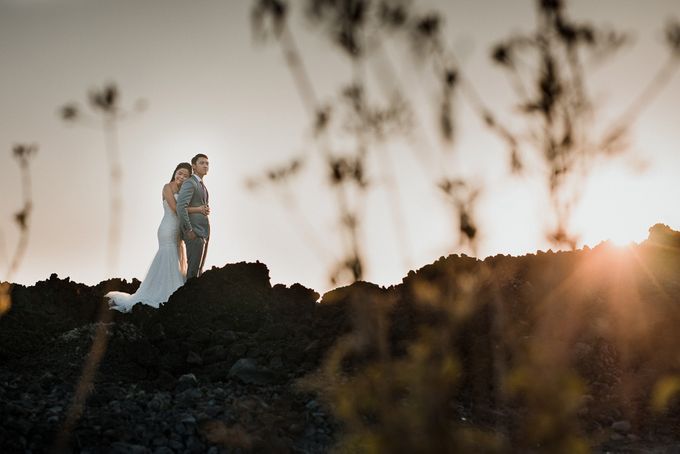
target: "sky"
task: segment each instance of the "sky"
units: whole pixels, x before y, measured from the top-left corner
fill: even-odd
[[[332,196],[319,172],[304,171],[292,189],[303,217],[292,216],[276,190],[249,191],[244,181],[310,147],[309,120],[279,46],[257,44],[252,37],[249,1],[111,0],[0,0],[0,170],[0,281],[4,277],[19,236],[12,216],[21,208],[21,184],[17,164],[11,154],[14,143],[38,143],[39,152],[31,162],[33,202],[29,247],[13,281],[29,285],[55,274],[92,285],[110,277],[143,278],[157,248],[156,231],[162,215],[161,190],[178,162],[187,161],[197,152],[208,154],[212,166],[205,181],[210,191],[212,235],[205,268],[243,261],[260,261],[268,265],[272,283],[300,283],[321,292],[329,289],[329,267],[342,255]],[[604,240],[639,241],[646,237],[648,228],[659,221],[680,230],[680,212],[676,209],[680,193],[680,130],[677,126],[680,77],[677,73],[645,109],[632,130],[631,156],[595,163],[571,222],[584,244],[593,246]],[[407,273],[450,253],[471,252],[459,246],[452,215],[406,147],[397,145],[390,151],[399,190],[401,218],[396,218],[383,174],[372,175],[376,187],[366,195],[361,237],[366,257],[365,279],[383,285],[398,284]],[[479,258],[497,254],[520,255],[550,248],[543,235],[548,207],[542,178],[529,176],[519,179],[508,174],[505,146],[484,128],[469,106],[462,103],[456,108],[458,137],[449,163],[485,187],[476,210],[480,227]],[[667,57],[662,31],[669,17],[680,17],[678,0],[599,0],[569,2],[571,16],[631,31],[635,39],[619,56],[593,73],[592,90],[605,118],[623,110]],[[457,53],[466,76],[500,117],[513,121],[513,93],[506,77],[489,59],[490,46],[515,32],[530,30],[534,22],[533,0],[430,1],[414,1],[421,10],[438,9],[445,17],[446,39]],[[59,107],[73,101],[85,106],[87,91],[112,81],[122,90],[122,105],[131,109],[140,98],[148,106],[143,112],[131,113],[120,124],[118,138],[123,166],[122,233],[117,267],[107,270],[108,177],[103,133],[96,128],[65,124],[57,115]],[[294,32],[319,98],[332,96],[349,75],[347,60],[295,15]],[[400,73],[415,99],[428,100],[434,94],[418,84],[413,62],[392,48]],[[304,233],[300,219],[304,219],[313,233]]]

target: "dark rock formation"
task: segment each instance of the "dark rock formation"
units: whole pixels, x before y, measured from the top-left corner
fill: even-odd
[[[601,446],[627,446],[646,439],[648,443],[675,443],[671,428],[680,414],[678,400],[669,400],[663,414],[649,410],[659,382],[680,372],[678,354],[680,315],[680,233],[656,224],[646,242],[625,250],[607,244],[572,252],[541,252],[520,257],[498,256],[480,260],[465,256],[450,255],[407,275],[401,284],[386,289],[363,281],[321,295],[300,285],[271,285],[267,268],[263,263],[238,263],[212,269],[178,289],[158,310],[138,303],[128,315],[109,311],[102,297],[108,290],[134,291],[140,283],[113,279],[91,287],[53,276],[30,287],[13,285],[11,310],[0,319],[0,452],[55,449],[99,452],[109,447],[114,452],[218,452],[225,447],[260,452],[322,452],[329,449],[338,436],[338,423],[320,397],[297,386],[297,380],[318,369],[340,339],[352,335],[352,348],[341,365],[349,375],[381,357],[404,358],[425,329],[445,331],[449,349],[462,365],[453,407],[466,417],[487,425],[506,418],[504,426],[512,440],[513,422],[530,403],[503,398],[509,376],[523,370],[538,390],[547,382],[540,367],[551,366],[578,374],[586,388],[579,414],[585,431],[611,430],[618,435]]]

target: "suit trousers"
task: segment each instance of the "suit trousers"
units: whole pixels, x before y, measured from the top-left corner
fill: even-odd
[[[208,247],[208,239],[200,237],[197,237],[192,240],[185,240],[187,255],[187,279],[200,276],[202,272]]]

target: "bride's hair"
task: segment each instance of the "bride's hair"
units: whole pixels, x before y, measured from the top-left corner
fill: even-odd
[[[175,176],[176,172],[180,169],[186,169],[189,173],[190,177],[192,174],[192,165],[187,162],[182,162],[178,164],[173,172],[171,177],[170,182],[174,181]]]

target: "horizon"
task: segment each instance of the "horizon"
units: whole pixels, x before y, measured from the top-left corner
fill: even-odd
[[[574,250],[562,249],[554,250],[550,248],[544,250],[540,249],[532,252],[527,252],[517,255],[499,253],[482,257],[478,257],[461,252],[455,252],[435,258],[430,262],[422,264],[406,272],[399,282],[384,284],[378,284],[366,279],[355,281],[376,285],[381,288],[387,288],[402,285],[405,279],[412,273],[417,273],[421,270],[443,259],[456,258],[471,258],[483,263],[489,259],[502,258],[513,259],[536,256],[543,254],[565,254],[592,251],[603,248],[620,252],[627,251],[633,248],[640,247],[646,242],[651,240],[652,229],[658,226],[668,228],[671,234],[676,234],[680,235],[680,231],[676,231],[666,224],[657,223],[650,227],[648,237],[638,242],[634,241],[619,243],[610,239],[603,240],[594,245],[584,245]],[[265,266],[270,274],[269,278],[270,286],[283,285],[289,288],[295,283],[320,294],[317,302],[321,301],[326,294],[336,290],[351,286],[355,283],[342,283],[330,288],[322,289],[313,288],[298,282],[287,284],[272,281],[271,272],[267,263],[260,261],[242,261],[238,262],[225,263],[219,266],[215,264],[209,268],[204,269],[204,273],[208,271],[217,271],[230,265],[245,264],[261,264]],[[65,280],[77,284],[92,287],[115,280],[120,279],[126,282],[133,283],[136,278],[128,279],[115,277],[104,279],[98,282],[88,283],[77,281],[68,276],[61,276],[57,273],[51,273],[51,275],[30,284],[11,282],[9,284],[34,287],[38,282],[49,282],[54,274],[58,280]]]

